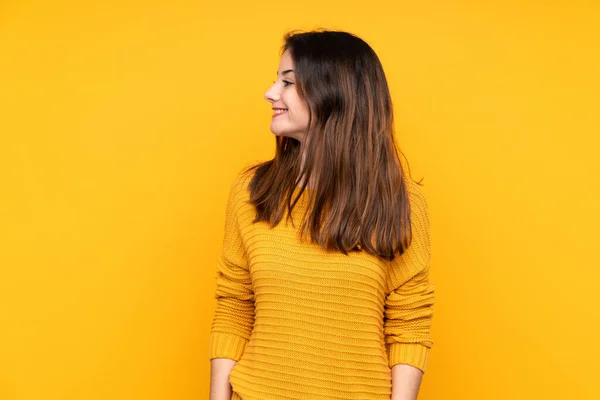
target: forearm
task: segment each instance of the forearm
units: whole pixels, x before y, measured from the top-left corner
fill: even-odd
[[[226,358],[215,358],[211,360],[210,396],[208,400],[230,400],[232,395],[232,389],[229,380],[229,376],[233,367],[238,363],[234,360]]]
[[[422,378],[423,372],[419,369],[410,365],[404,364],[398,364],[393,366],[392,371],[392,391],[391,400],[416,400],[417,398]]]

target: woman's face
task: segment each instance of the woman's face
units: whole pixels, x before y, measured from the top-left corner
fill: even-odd
[[[278,136],[285,136],[297,139],[302,142],[305,134],[304,132],[308,124],[308,109],[305,103],[298,95],[296,88],[294,65],[290,52],[286,50],[281,57],[276,81],[265,93],[264,98],[272,104],[273,112],[270,128],[273,133]]]

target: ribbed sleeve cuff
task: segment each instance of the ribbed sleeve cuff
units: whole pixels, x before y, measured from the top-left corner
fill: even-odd
[[[424,374],[426,370],[429,352],[429,348],[423,345],[416,343],[392,343],[390,344],[386,344],[389,361],[389,366],[391,369],[394,365],[401,364],[407,364],[420,369]]]
[[[241,358],[242,355],[248,340],[239,336],[233,334],[218,332],[211,332],[209,349],[210,359],[217,358],[228,358],[237,361]]]

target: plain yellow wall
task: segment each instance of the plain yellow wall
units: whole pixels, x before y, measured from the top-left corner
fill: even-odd
[[[244,165],[272,157],[275,143],[269,129],[271,109],[262,96],[276,75],[282,34],[289,29],[331,28],[352,31],[369,42],[382,60],[392,90],[398,140],[408,158],[414,179],[424,178],[431,211],[433,255],[432,276],[438,292],[433,329],[434,345],[419,399],[600,399],[597,362],[600,358],[599,236],[600,217],[599,30],[600,4],[590,1],[390,1],[370,2],[346,1],[258,2],[151,1],[77,2],[32,0],[0,3],[0,206],[0,400],[207,399],[209,380],[208,339],[214,306],[215,264],[222,240],[225,200],[231,180]]]

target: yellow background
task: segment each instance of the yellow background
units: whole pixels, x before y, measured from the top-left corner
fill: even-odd
[[[248,2],[120,1],[76,2],[31,0],[0,3],[0,360],[0,400],[207,399],[209,379],[208,338],[214,306],[215,264],[222,238],[226,194],[233,177],[244,165],[272,157],[275,143],[269,129],[271,110],[262,95],[275,78],[284,31],[322,27],[351,31],[363,37],[379,54],[391,85],[399,142],[409,160],[413,178],[423,178],[430,206],[433,251],[432,278],[438,290],[433,329],[435,342],[419,399],[598,399],[600,245],[599,79],[600,5],[592,1],[388,1],[372,2],[344,1]]]

